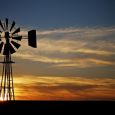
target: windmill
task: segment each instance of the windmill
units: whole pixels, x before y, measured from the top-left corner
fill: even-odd
[[[4,22],[0,20],[0,28],[1,26],[0,33],[0,52],[4,57],[4,58],[3,62],[1,62],[3,65],[2,75],[0,91],[0,96],[1,100],[9,101],[14,100],[15,100],[14,89],[13,78],[12,65],[14,62],[12,60],[11,55],[17,51],[21,45],[20,42],[24,37],[25,40],[25,37],[19,35],[20,29],[20,27],[16,28],[15,26],[16,24],[14,20],[11,25],[10,23],[9,25],[9,20],[6,18]],[[26,37],[28,40],[28,45],[34,48],[38,47],[37,46],[36,37],[36,30],[31,30],[29,31],[28,32],[28,36]]]

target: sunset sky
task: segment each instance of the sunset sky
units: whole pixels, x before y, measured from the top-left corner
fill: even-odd
[[[17,100],[115,100],[115,0],[17,0],[1,0],[0,7],[0,19],[3,20],[7,17],[10,21],[11,24],[14,19],[16,21],[17,25],[21,27],[20,35],[27,35],[27,31],[32,29],[36,29],[37,33],[37,42],[38,46],[36,49],[28,46],[28,41],[24,39],[20,42],[22,46],[18,50],[15,54],[12,55],[12,59],[16,62],[13,66],[13,70],[15,91],[15,95]],[[0,73],[2,73],[2,63],[0,66]],[[0,54],[0,60],[3,60],[3,56]],[[1,74],[0,77],[1,80]]]

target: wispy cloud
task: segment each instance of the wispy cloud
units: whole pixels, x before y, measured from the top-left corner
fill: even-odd
[[[15,56],[26,59],[31,59],[29,60],[37,61],[45,63],[54,63],[56,67],[63,66],[70,66],[83,68],[83,67],[102,66],[115,65],[115,61],[113,58],[114,55],[115,57],[115,28],[109,27],[88,28],[85,27],[83,28],[67,28],[63,29],[47,30],[39,30],[37,31],[38,39],[38,47],[37,49],[33,49],[28,47],[24,39],[22,47],[23,46],[17,54],[15,54]],[[26,32],[22,31],[23,34]]]
[[[15,78],[16,93],[17,99],[21,99],[38,100],[103,100],[107,99],[111,100],[115,100],[115,83],[114,85],[115,81],[114,79],[106,79],[96,78],[98,79],[75,77],[55,77],[46,76],[42,77],[38,76],[22,76],[23,77],[19,77]],[[21,95],[23,92],[23,97],[21,97]],[[26,94],[27,92],[28,90],[28,95]],[[24,81],[22,80],[25,79]],[[29,77],[29,79],[27,78]]]
[[[104,77],[109,78],[114,78],[115,76],[115,45],[115,28],[110,27],[106,27],[88,28],[84,27],[82,28],[68,28],[64,29],[46,30],[37,30],[37,38],[38,48],[32,48],[28,46],[28,44],[27,39],[22,39],[21,44],[21,46],[16,53],[12,55],[14,61],[18,62],[17,63],[13,65],[14,69],[14,74],[19,75],[27,75],[56,76],[72,77],[77,76],[86,77],[91,76],[94,78]],[[1,65],[0,70],[1,71],[2,71],[2,67]],[[26,31],[22,31],[22,33],[24,32],[28,32]]]

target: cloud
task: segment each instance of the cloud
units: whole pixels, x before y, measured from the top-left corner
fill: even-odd
[[[57,77],[53,76],[53,77],[46,76],[42,77],[38,76],[21,76],[23,77],[17,77],[15,80],[15,85],[16,95],[17,99],[21,99],[38,100],[115,100],[115,84],[114,86],[115,81],[114,79],[110,79],[104,78],[105,79],[99,78],[90,78],[72,77]],[[23,94],[23,97],[21,97],[21,94]],[[28,91],[28,96],[27,94]],[[29,77],[29,79],[27,78]],[[23,80],[24,79],[26,80]]]
[[[27,39],[22,39],[21,43],[21,47],[12,56],[15,62],[21,62],[19,63],[14,64],[14,73],[22,75],[38,75],[63,76],[83,76],[88,77],[86,76],[101,77],[110,77],[114,78],[115,72],[115,42],[115,27],[83,27],[81,28],[67,28],[63,29],[63,28],[51,30],[37,30],[37,42],[38,46],[36,49],[28,46],[28,42]],[[23,30],[22,33],[24,36],[24,33],[27,34],[27,31]],[[2,71],[2,67],[1,66],[0,71]]]
[[[24,46],[14,55],[17,57],[19,57],[25,59],[29,59],[33,61],[36,61],[46,63],[52,63],[57,67],[79,67],[81,68],[86,67],[84,68],[89,67],[115,65],[115,61],[113,58],[114,55],[115,57],[115,44],[114,46],[115,40],[115,28],[113,27],[93,27],[91,28],[85,27],[83,28],[67,28],[63,29],[47,30],[37,30],[38,42],[37,40],[38,46],[38,48],[37,49],[33,49],[27,46],[27,41],[23,40],[22,46]],[[25,35],[25,31],[21,31],[23,32],[21,33]]]
[[[112,63],[112,62],[100,60],[92,59],[76,59],[76,64],[75,61],[71,61],[71,63],[67,63],[59,64],[55,65],[58,67],[74,67],[83,68],[94,67],[98,66],[102,66],[106,65],[104,66],[111,65],[115,65],[115,64]]]

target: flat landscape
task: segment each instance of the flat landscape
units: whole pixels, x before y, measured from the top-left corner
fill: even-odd
[[[58,113],[65,112],[72,112],[76,113],[78,112],[82,113],[86,112],[91,113],[92,111],[95,112],[99,112],[100,110],[105,112],[106,111],[110,113],[111,112],[113,112],[114,114],[113,107],[115,106],[115,102],[113,101],[13,101],[11,102],[1,102],[0,105],[0,112],[11,112],[16,113],[14,112],[18,113],[27,112],[25,113],[31,112],[44,113],[48,112],[52,113],[54,112]]]

